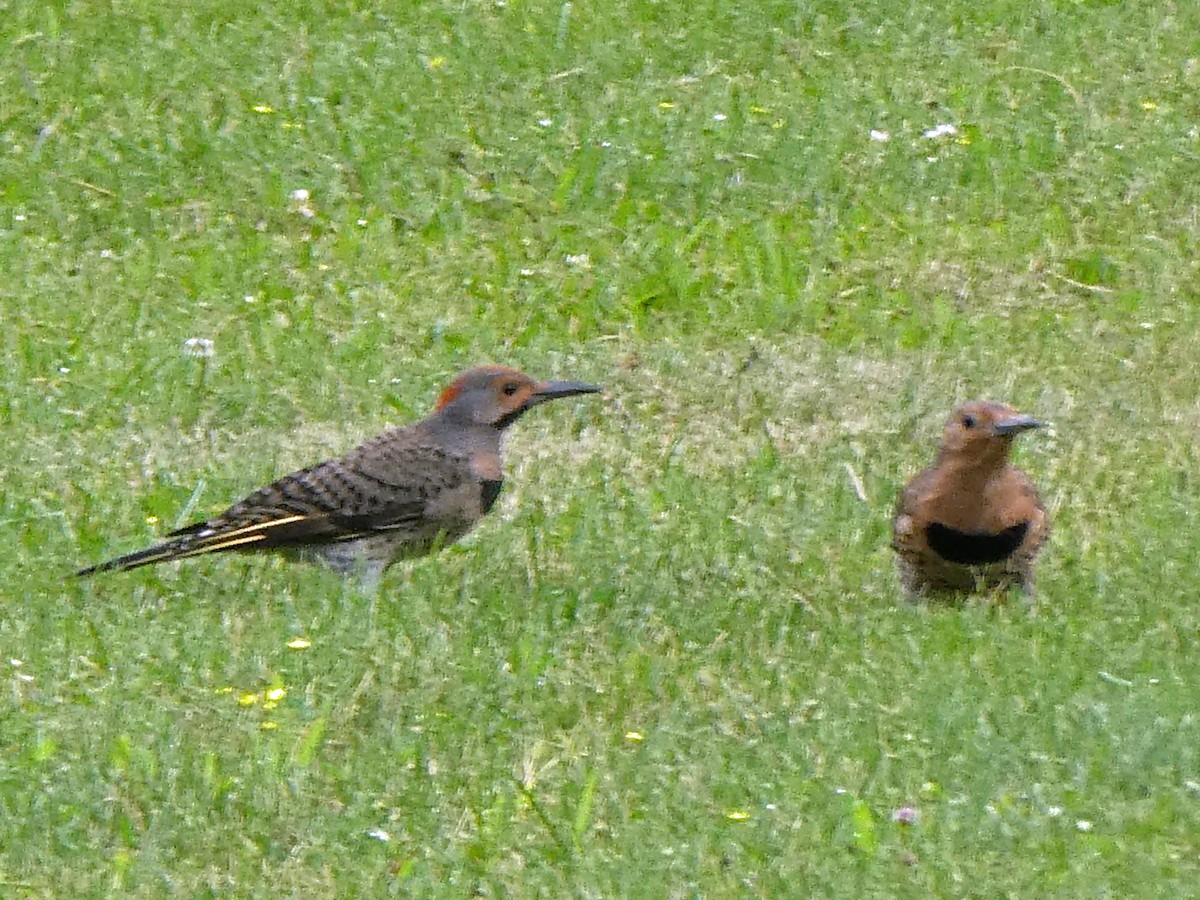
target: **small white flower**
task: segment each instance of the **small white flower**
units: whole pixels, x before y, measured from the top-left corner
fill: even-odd
[[[367,836],[371,838],[382,842],[386,842],[390,841],[390,835],[384,830],[380,828],[373,828],[366,832]]]
[[[15,658],[10,658],[9,661],[10,665],[16,668],[20,667],[24,664],[22,660]]]
[[[1093,823],[1090,821],[1081,819],[1076,822],[1076,827],[1079,832],[1090,832],[1093,828]]]
[[[580,254],[569,254],[564,257],[565,263],[569,266],[581,269],[591,269],[591,262],[589,254],[585,253]]]
[[[1062,815],[1064,811],[1062,807],[1058,806],[1049,806],[1046,811],[1048,816],[1052,818],[1056,818]]]
[[[871,141],[880,142],[886,142],[891,139],[889,131],[872,129],[869,133],[869,137]]]
[[[722,113],[716,113],[712,116],[712,120],[718,122],[722,122],[727,120],[727,116]]]
[[[292,210],[304,218],[314,218],[316,214],[309,204],[310,196],[310,192],[306,189],[301,188],[292,191],[289,196],[291,203]]]
[[[27,216],[24,214],[14,214],[14,220],[18,222],[23,222],[27,220]]]
[[[114,251],[110,249],[104,249],[99,252],[100,258],[105,259],[115,259],[116,255]]]
[[[360,226],[365,226],[368,224],[368,220],[364,218],[358,219],[356,224]]]
[[[955,136],[959,131],[953,124],[943,123],[925,131],[922,136],[927,139],[935,139],[948,136]]]
[[[183,345],[183,350],[186,355],[199,358],[206,358],[214,356],[214,343],[211,339],[196,337],[184,340]]]
[[[542,118],[538,120],[538,125],[544,128],[550,128],[553,124],[553,120],[549,118]]]
[[[245,295],[243,299],[245,303],[255,303],[257,300],[256,296],[252,295]]]
[[[71,370],[70,368],[65,366],[61,366],[57,371],[61,374],[69,374]]]
[[[600,146],[603,148],[608,148],[612,146],[611,142],[607,140],[600,141]]]

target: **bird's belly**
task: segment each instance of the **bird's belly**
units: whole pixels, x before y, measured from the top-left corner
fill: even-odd
[[[1009,558],[1023,542],[1029,529],[1029,522],[1023,522],[998,532],[965,532],[937,522],[931,522],[925,529],[926,540],[931,550],[946,561],[962,565],[983,565],[1001,562]]]
[[[446,527],[417,534],[407,533],[382,532],[352,539],[314,546],[299,548],[292,555],[319,562],[341,575],[357,575],[372,574],[376,577],[395,561],[422,556],[455,542],[468,532],[470,525],[465,523],[446,523]]]

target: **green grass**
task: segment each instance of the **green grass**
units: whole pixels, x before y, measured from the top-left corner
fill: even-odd
[[[1200,894],[1200,612],[1193,587],[1199,550],[1199,292],[1200,6],[1145,3],[658,3],[276,3],[60,3],[0,3],[0,671],[0,896],[1179,896]],[[450,374],[485,360],[605,383],[607,394],[538,409],[510,437],[508,487],[492,516],[462,545],[391,571],[374,599],[322,571],[273,560],[209,559],[77,583],[64,575],[222,507],[267,480],[425,412]],[[945,609],[904,604],[886,542],[897,486],[930,459],[944,415],[971,397],[1005,399],[1054,423],[1018,449],[1055,517],[1036,601]],[[210,360],[182,352],[191,336],[215,342]],[[942,122],[957,136],[921,137]]]

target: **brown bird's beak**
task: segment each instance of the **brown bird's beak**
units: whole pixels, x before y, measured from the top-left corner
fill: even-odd
[[[532,406],[550,400],[584,394],[601,392],[602,389],[598,386],[586,383],[573,381],[548,381],[538,383],[526,406]]]
[[[1043,423],[1030,416],[1020,414],[997,420],[993,426],[995,432],[1001,435],[1014,435],[1029,430],[1044,427]]]

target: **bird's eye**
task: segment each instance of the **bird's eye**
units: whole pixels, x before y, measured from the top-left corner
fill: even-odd
[[[961,421],[963,426],[968,429],[974,428],[976,425],[976,421],[975,417],[969,414],[967,414],[962,417]]]
[[[519,389],[519,385],[514,382],[509,382],[504,384],[502,391],[504,395],[509,396],[515,395]]]

